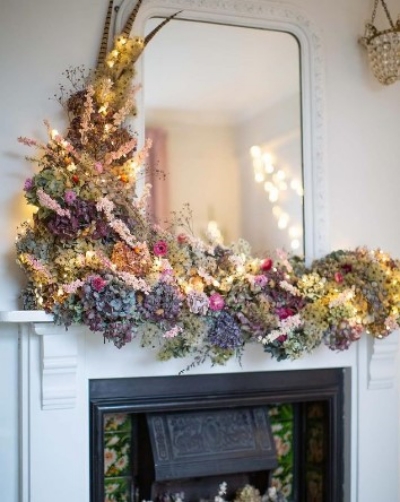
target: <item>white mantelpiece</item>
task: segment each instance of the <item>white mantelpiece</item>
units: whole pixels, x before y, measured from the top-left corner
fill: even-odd
[[[185,366],[187,361],[175,360],[168,363],[155,362],[155,353],[147,349],[141,349],[136,341],[119,350],[109,343],[104,344],[102,335],[92,333],[82,327],[75,326],[66,331],[64,327],[55,326],[46,314],[38,312],[7,312],[0,315],[0,322],[19,323],[20,353],[21,502],[89,502],[89,409],[88,383],[90,379],[167,375],[175,375]],[[398,337],[397,333],[383,340],[373,340],[366,336],[345,353],[336,354],[321,346],[314,354],[297,361],[276,362],[263,353],[259,345],[247,348],[241,367],[233,361],[225,367],[210,367],[207,363],[192,372],[204,373],[306,369],[334,367],[350,367],[352,371],[351,395],[352,400],[350,440],[351,444],[351,462],[346,467],[349,497],[346,502],[372,502],[376,500],[395,502],[398,498],[398,405],[396,384]]]

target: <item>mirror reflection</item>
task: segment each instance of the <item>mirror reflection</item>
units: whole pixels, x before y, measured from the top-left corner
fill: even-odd
[[[162,222],[169,218],[171,211],[180,211],[188,202],[193,214],[193,230],[200,238],[210,234],[227,244],[242,237],[250,242],[254,254],[282,248],[300,255],[304,254],[303,217],[302,154],[299,46],[296,39],[287,33],[180,20],[173,20],[162,29],[146,48],[144,59],[144,100],[146,123],[146,135],[153,140],[150,163],[152,170],[150,182],[153,186],[152,208],[158,221]],[[161,20],[153,19],[146,24],[146,32],[151,31]],[[154,174],[158,170],[166,172],[165,179]]]

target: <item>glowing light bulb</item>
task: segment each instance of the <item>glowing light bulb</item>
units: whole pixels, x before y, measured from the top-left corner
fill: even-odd
[[[254,178],[257,183],[260,183],[264,181],[264,175],[262,173],[258,172],[256,174],[255,172]]]
[[[285,229],[287,226],[289,221],[289,217],[286,213],[282,213],[279,218],[278,221],[278,228],[281,229]]]
[[[286,174],[283,170],[279,170],[276,174],[277,179],[282,181],[286,178]]]
[[[300,226],[298,226],[294,225],[290,227],[288,231],[290,237],[294,239],[297,238],[299,238],[302,234],[302,230]]]
[[[260,147],[256,145],[255,145],[250,148],[250,153],[253,158],[256,157],[260,157],[262,152]]]
[[[279,198],[279,191],[278,191],[275,186],[274,189],[270,191],[269,196],[270,203],[271,202],[276,202]]]
[[[269,193],[275,188],[272,182],[268,181],[264,184],[264,190],[268,193]]]
[[[265,165],[270,164],[272,164],[272,157],[270,153],[266,152],[262,154],[262,158]]]
[[[299,249],[300,245],[300,241],[297,239],[293,239],[290,244],[292,249],[295,250]]]
[[[262,171],[263,169],[263,164],[261,159],[256,157],[256,158],[253,159],[253,168],[257,170]]]
[[[276,205],[274,207],[273,205],[272,211],[273,215],[278,218],[281,215],[282,211],[281,207]]]

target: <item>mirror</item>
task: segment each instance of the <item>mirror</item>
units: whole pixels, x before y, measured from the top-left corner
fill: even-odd
[[[210,234],[227,244],[242,237],[250,243],[255,254],[282,248],[300,255],[304,255],[303,191],[299,46],[295,37],[287,33],[244,27],[179,20],[171,20],[147,46],[144,56],[144,98],[146,133],[153,141],[150,166],[166,173],[165,179],[152,178],[154,208],[158,221],[165,221],[171,211],[179,211],[187,202],[192,210],[194,234],[203,237]],[[147,33],[160,23],[160,19],[150,19],[145,26]]]

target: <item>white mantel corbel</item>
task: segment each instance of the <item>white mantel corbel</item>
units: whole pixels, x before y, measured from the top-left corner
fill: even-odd
[[[399,346],[399,332],[395,331],[387,337],[382,339],[370,337],[368,341],[368,364],[369,368],[368,381],[368,390],[374,390],[389,389],[393,387],[396,378],[397,366],[397,357]]]
[[[42,386],[42,393],[41,397],[43,410],[72,408],[76,406],[77,388],[78,350],[78,340],[79,332],[83,332],[81,328],[72,327],[67,332],[64,326],[57,326],[52,323],[32,323],[32,331],[41,338],[41,350]]]

